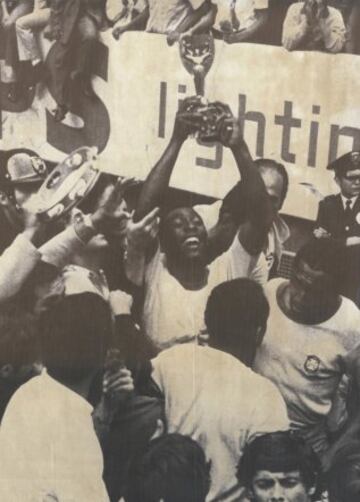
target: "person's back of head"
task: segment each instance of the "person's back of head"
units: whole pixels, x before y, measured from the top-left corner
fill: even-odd
[[[329,502],[358,502],[360,499],[360,441],[356,440],[353,440],[338,451],[333,460],[333,462],[327,476],[327,481],[329,496]]]
[[[129,472],[127,486],[124,493],[124,502],[204,502],[210,486],[209,466],[206,462],[205,455],[201,447],[191,438],[177,434],[169,434],[155,439],[150,442],[144,452],[133,461]]]
[[[39,361],[40,355],[38,333],[38,326],[36,317],[29,311],[16,299],[14,299],[0,306],[0,378],[10,381],[17,381],[27,377],[35,363]]]
[[[44,308],[40,318],[41,341],[43,360],[50,374],[62,381],[74,382],[100,369],[103,365],[105,355],[110,343],[112,332],[112,319],[109,305],[101,296],[93,293],[83,293],[66,296],[53,297]]]
[[[256,349],[261,343],[265,333],[269,310],[269,305],[263,290],[259,284],[249,278],[239,278],[221,284],[214,288],[209,297],[205,312],[205,322],[209,336],[209,345],[214,348],[228,352],[237,357],[247,365],[251,365],[255,355]]]
[[[272,500],[272,491],[278,483],[277,496],[283,497],[275,500],[286,500],[290,502],[295,500],[310,501],[310,494],[315,491],[317,476],[320,471],[319,463],[313,451],[305,444],[304,440],[296,436],[290,431],[284,431],[265,434],[256,438],[246,446],[238,468],[237,475],[240,485],[247,489],[251,498],[255,502],[263,500]]]

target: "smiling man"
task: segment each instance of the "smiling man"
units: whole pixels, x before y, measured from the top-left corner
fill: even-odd
[[[192,207],[179,207],[161,215],[159,236],[160,246],[153,245],[151,249],[128,249],[127,267],[137,271],[136,284],[145,283],[145,300],[143,312],[143,321],[146,333],[161,350],[175,344],[194,340],[204,326],[204,311],[207,299],[213,288],[222,282],[240,277],[249,277],[261,283],[266,282],[267,272],[265,258],[261,252],[273,219],[273,208],[258,169],[253,161],[237,127],[235,119],[229,119],[230,123],[224,125],[225,132],[220,141],[232,151],[243,180],[235,187],[231,202],[227,206],[216,235],[211,236],[211,243],[202,218]],[[178,155],[187,137],[198,129],[198,116],[190,117],[183,113],[190,101],[198,98],[187,98],[177,116],[173,134],[165,151],[146,179],[139,200],[134,218],[137,222],[156,207],[163,206],[163,202]],[[141,266],[137,266],[138,256],[147,252],[144,274],[137,273]],[[233,231],[234,221],[238,227],[245,220],[247,226],[238,237]],[[227,126],[233,131],[229,139],[226,135]]]

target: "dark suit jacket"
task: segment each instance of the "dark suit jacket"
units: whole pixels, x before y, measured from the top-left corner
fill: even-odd
[[[318,215],[315,228],[321,227],[328,231],[335,240],[344,240],[348,237],[355,236],[360,236],[360,195],[352,208],[351,218],[347,220],[340,193],[336,195],[331,195],[327,197],[319,203]]]

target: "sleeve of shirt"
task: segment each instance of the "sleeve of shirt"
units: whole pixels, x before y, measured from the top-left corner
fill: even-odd
[[[268,0],[254,0],[254,9],[256,10],[260,10],[267,9],[269,5],[269,4]]]
[[[268,281],[268,269],[264,253],[254,256],[250,255],[243,247],[240,242],[237,235],[234,240],[228,251],[222,254],[216,261],[219,267],[225,267],[227,271],[227,280],[230,280],[245,277],[250,278],[263,285]]]
[[[325,48],[332,53],[336,53],[340,52],[343,48],[345,44],[346,38],[346,30],[342,15],[340,12],[335,9],[331,9],[329,15],[331,19],[322,19],[319,24],[321,31],[322,31]]]
[[[196,10],[202,6],[205,2],[207,0],[188,0],[191,6],[194,10]]]
[[[286,405],[280,392],[274,384],[264,378],[262,388],[258,388],[259,398],[253,412],[252,421],[249,432],[248,440],[250,441],[263,434],[280,431],[285,431],[289,429],[289,422]]]
[[[11,245],[4,251],[0,258],[0,302],[5,301],[18,293],[27,278],[41,259],[41,255],[38,250],[33,245],[24,235],[20,234],[15,239]]]
[[[288,50],[295,50],[300,40],[304,37],[306,33],[307,27],[306,17],[302,15],[299,10],[299,4],[294,4],[289,7],[287,12],[283,26],[282,41],[282,45]]]
[[[69,256],[83,249],[85,245],[84,243],[77,235],[74,228],[71,226],[57,235],[41,247],[39,250],[42,256],[42,261],[46,262],[59,268],[63,268],[68,262]]]

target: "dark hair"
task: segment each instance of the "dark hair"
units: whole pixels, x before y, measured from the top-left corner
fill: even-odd
[[[190,211],[198,217],[202,221],[203,221],[200,215],[196,211],[193,207],[189,206],[179,206],[167,211],[165,210],[160,213],[159,235],[159,239],[162,249],[166,252],[173,251],[173,239],[168,235],[171,231],[169,224],[169,217],[175,212],[181,210],[186,210]]]
[[[288,191],[289,183],[289,178],[288,173],[284,165],[272,159],[266,158],[260,158],[254,161],[255,164],[259,169],[272,170],[278,173],[281,177],[283,181],[283,186],[281,198],[281,202],[283,203],[286,197]]]
[[[254,337],[253,330],[259,327],[265,327],[266,325],[269,313],[269,305],[262,288],[259,284],[252,280],[247,278],[238,278],[221,284],[215,287],[212,291],[208,299],[205,311],[205,321],[210,337],[210,345],[216,347],[231,347],[235,346],[247,353],[250,349],[255,351],[257,341]]]
[[[166,502],[205,502],[210,483],[209,472],[209,466],[206,462],[205,454],[200,446],[192,438],[176,434],[169,434],[151,441],[143,452],[135,458],[130,467],[127,485],[124,492],[124,498],[126,502],[157,502],[162,499]]]
[[[17,369],[24,365],[34,363],[39,357],[40,353],[39,349],[38,328],[37,320],[34,314],[25,309],[18,300],[13,300],[0,306],[0,366],[10,364]]]
[[[293,269],[295,271],[301,261],[309,265],[312,269],[320,271],[330,276],[333,279],[334,287],[336,282],[341,276],[344,263],[341,254],[341,248],[339,244],[327,239],[321,239],[311,238],[307,243],[300,248],[295,257],[293,265]]]
[[[40,319],[41,340],[43,360],[49,371],[60,380],[75,381],[102,365],[103,359],[111,340],[112,330],[112,319],[109,305],[99,296],[93,293],[80,294],[61,297],[50,303],[42,313]]]
[[[260,470],[267,470],[271,472],[287,472],[299,470],[306,487],[310,488],[315,486],[317,475],[320,471],[319,462],[313,451],[306,444],[304,440],[289,431],[284,431],[265,434],[256,438],[245,447],[243,456],[238,466],[237,477],[241,485],[250,489],[255,473]]]
[[[358,502],[360,499],[360,440],[352,440],[337,452],[327,476],[327,485],[329,493],[329,498],[330,502]]]

